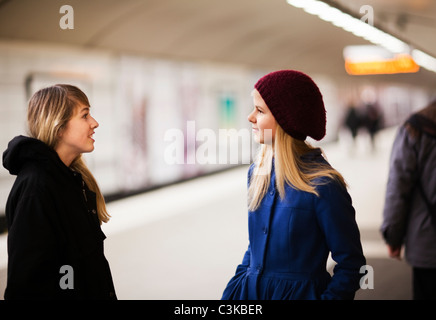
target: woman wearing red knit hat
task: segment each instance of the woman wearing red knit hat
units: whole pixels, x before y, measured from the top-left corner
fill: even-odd
[[[224,291],[222,299],[248,300],[259,299],[353,299],[361,278],[360,269],[366,262],[361,246],[359,230],[355,220],[355,213],[343,176],[324,159],[321,149],[312,147],[306,140],[307,136],[319,141],[325,136],[326,114],[321,93],[311,78],[302,72],[291,70],[283,70],[270,73],[258,80],[252,93],[255,109],[247,116],[253,127],[254,138],[261,146],[257,159],[250,167],[248,174],[249,245],[241,263]],[[326,269],[327,260],[330,253],[336,263],[332,277]]]

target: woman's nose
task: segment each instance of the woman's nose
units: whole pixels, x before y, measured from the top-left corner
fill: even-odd
[[[92,128],[96,128],[99,127],[99,123],[97,122],[95,118],[92,117],[93,123],[92,124]]]
[[[249,122],[254,123],[256,122],[256,119],[254,115],[255,111],[254,109],[248,116],[247,118]]]

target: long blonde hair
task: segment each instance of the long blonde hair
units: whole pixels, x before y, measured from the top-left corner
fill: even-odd
[[[337,180],[346,188],[346,183],[342,175],[336,170],[326,163],[312,162],[306,162],[301,159],[301,156],[315,150],[308,142],[295,139],[288,134],[277,124],[274,145],[264,144],[261,147],[254,164],[254,169],[249,182],[248,195],[248,207],[251,212],[258,208],[270,185],[271,173],[274,157],[274,166],[276,177],[276,186],[282,200],[285,195],[285,183],[296,189],[314,194],[319,197],[315,187],[322,182],[314,183],[315,179],[322,177],[326,177]]]
[[[53,86],[41,89],[32,96],[29,102],[27,118],[28,122],[29,136],[38,139],[46,144],[54,150],[58,142],[60,130],[64,128],[73,115],[76,107],[80,104],[90,107],[89,101],[86,95],[78,88],[74,86],[65,84],[58,84]],[[94,177],[86,165],[81,154],[70,165],[71,169],[81,174],[84,181],[90,190],[96,193],[97,207],[97,212],[100,223],[109,221],[110,216],[107,211],[104,198]]]

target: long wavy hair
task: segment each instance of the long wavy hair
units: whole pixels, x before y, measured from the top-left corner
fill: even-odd
[[[285,196],[285,183],[297,190],[312,193],[319,197],[315,187],[321,182],[316,183],[318,177],[326,177],[337,180],[345,187],[347,186],[343,176],[336,170],[326,163],[322,163],[304,162],[301,157],[306,154],[316,149],[305,141],[295,139],[288,134],[277,124],[275,138],[273,144],[263,144],[260,149],[255,160],[255,166],[249,182],[248,195],[248,207],[251,212],[258,208],[270,185],[271,171],[274,157],[274,166],[276,177],[276,187],[282,200]]]
[[[67,122],[71,119],[74,114],[75,109],[81,104],[90,107],[89,101],[86,95],[78,88],[74,86],[66,84],[56,84],[56,85],[41,89],[34,94],[29,101],[27,120],[28,122],[29,136],[37,139],[43,142],[54,150],[59,140],[59,134],[62,129],[66,127]],[[82,155],[79,155],[70,165],[71,169],[81,174],[84,181],[90,190],[96,193],[97,209],[98,216],[100,223],[109,221],[110,216],[107,211],[104,198],[94,177],[84,162]]]

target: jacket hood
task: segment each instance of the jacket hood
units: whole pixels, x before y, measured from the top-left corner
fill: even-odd
[[[20,135],[14,138],[9,142],[8,147],[3,154],[3,166],[13,175],[17,175],[27,163],[32,162],[49,163],[55,161],[58,157],[56,152],[40,140]]]

